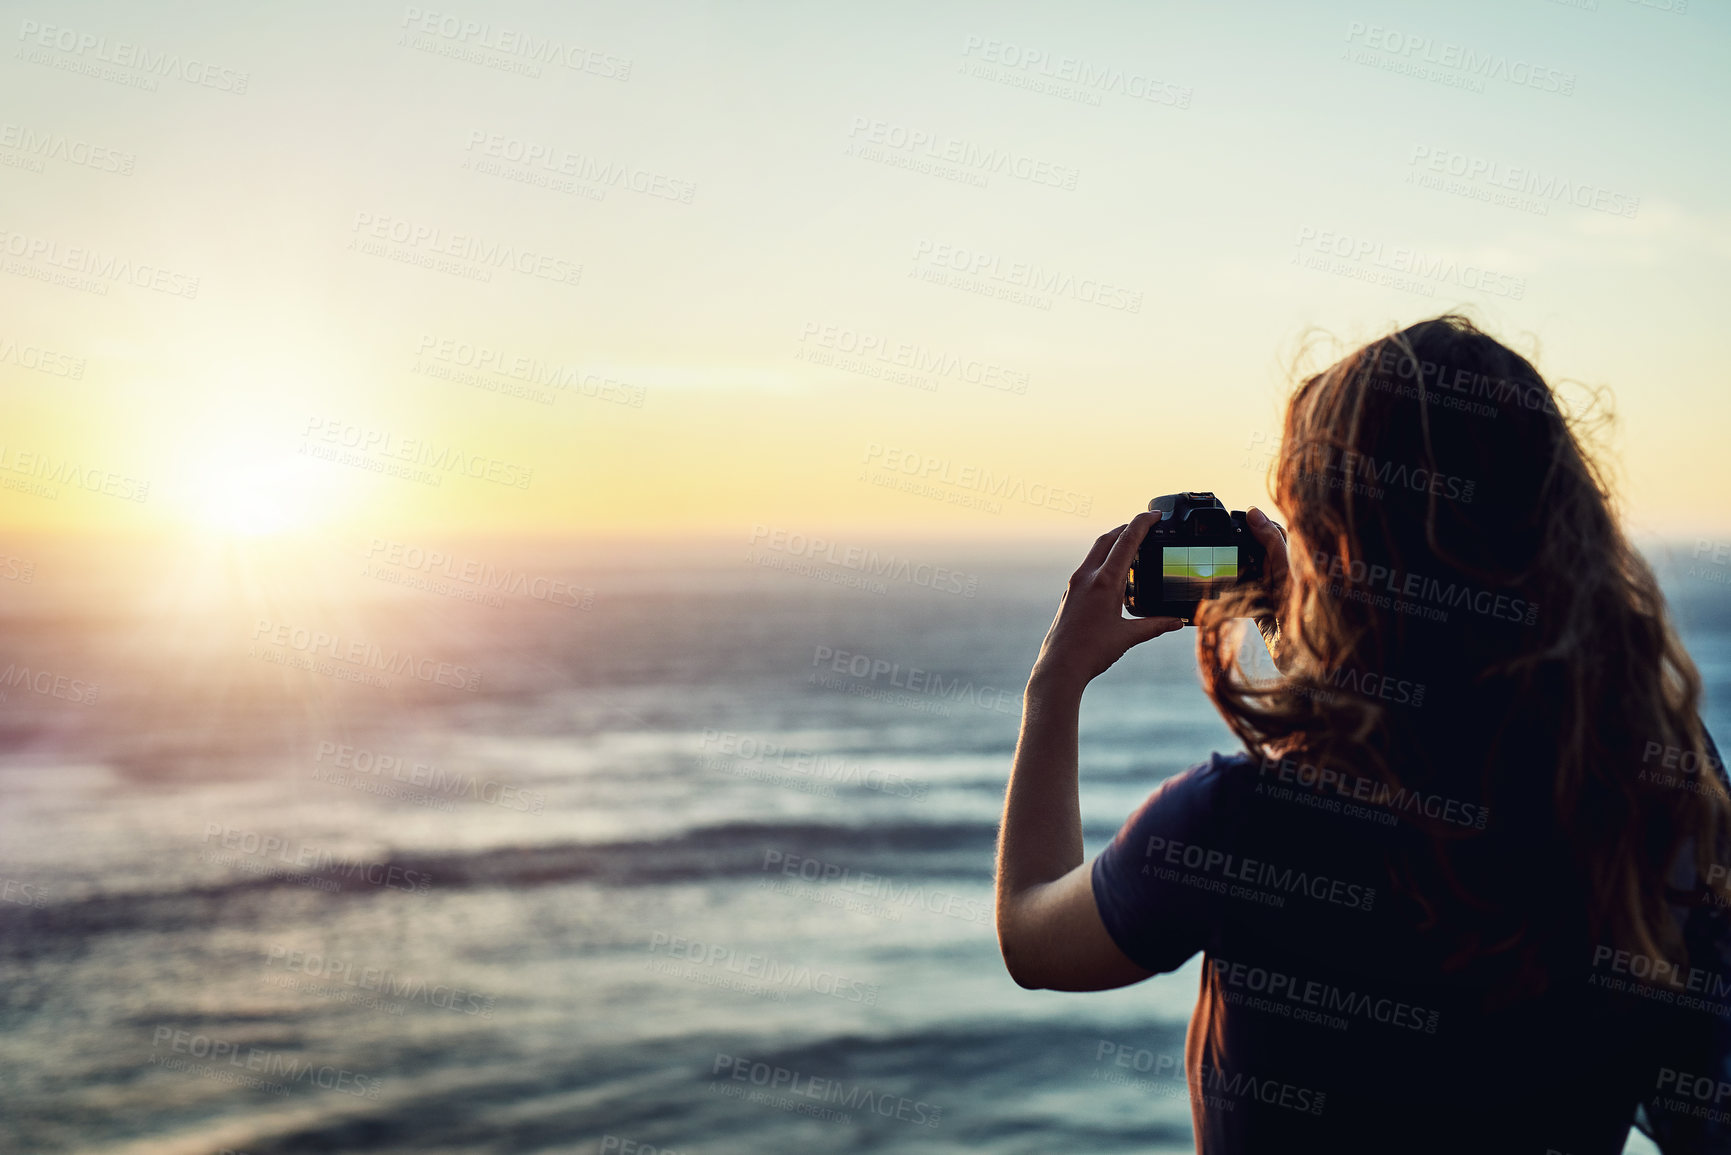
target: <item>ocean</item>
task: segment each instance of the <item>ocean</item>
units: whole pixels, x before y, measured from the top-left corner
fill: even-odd
[[[692,547],[474,541],[435,547],[374,538],[93,545],[48,539],[16,543],[0,579],[0,1140],[6,1153],[415,1153],[1190,1152],[1181,1052],[1200,962],[1120,992],[1024,992],[1002,970],[990,918],[993,841],[1026,676],[1066,576],[1084,551],[904,543],[821,551],[740,540]],[[1200,691],[1189,633],[1141,646],[1089,689],[1083,710],[1082,807],[1090,856],[1158,781],[1234,743]],[[1722,739],[1731,730],[1731,572],[1683,544],[1651,550],[1707,689],[1707,721]]]

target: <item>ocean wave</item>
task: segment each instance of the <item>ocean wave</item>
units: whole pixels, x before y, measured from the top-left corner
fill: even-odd
[[[317,900],[378,896],[403,898],[480,888],[522,888],[583,882],[615,887],[637,887],[760,877],[791,859],[814,860],[852,870],[912,879],[990,880],[997,826],[988,822],[884,823],[866,826],[801,822],[742,822],[695,828],[664,839],[503,847],[473,851],[391,852],[317,869],[278,868],[271,858],[259,860],[268,872],[172,888],[99,893],[34,907],[0,904],[0,956],[28,956],[63,949],[68,941],[105,933],[219,924],[252,925],[280,907],[276,895],[293,890]]]
[[[328,1097],[314,1110],[200,1120],[153,1141],[152,1150],[207,1150],[220,1145],[263,1155],[360,1149],[379,1152],[586,1149],[609,1134],[668,1151],[785,1149],[791,1118],[803,1118],[812,1149],[914,1149],[929,1145],[983,1152],[1042,1150],[1128,1151],[1190,1144],[1189,1113],[1181,1095],[1153,1101],[1133,1090],[1116,1095],[1139,1103],[1137,1111],[1055,1111],[1050,1097],[1101,1092],[1101,1041],[1181,1055],[1185,1024],[1148,1021],[1111,1026],[1025,1021],[958,1024],[893,1033],[839,1033],[793,1041],[708,1031],[611,1047],[605,1053],[576,1045],[564,1056],[518,1054],[500,1038],[475,1038],[458,1053],[417,1055],[418,1072],[394,1083],[377,1104]],[[93,1149],[100,1155],[135,1155],[136,1148],[124,1142]],[[762,1068],[778,1083],[753,1082]]]

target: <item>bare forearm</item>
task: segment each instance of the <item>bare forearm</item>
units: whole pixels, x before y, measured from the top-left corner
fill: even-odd
[[[1069,990],[1106,989],[1138,981],[1149,973],[1124,956],[1105,928],[1095,902],[1089,869],[1084,865],[1078,789],[1078,730],[1082,690],[1132,646],[1182,626],[1177,618],[1125,618],[1122,612],[1125,583],[1137,547],[1161,514],[1152,511],[1099,537],[1067,585],[1026,689],[1021,729],[1008,785],[998,847],[996,920],[1000,948],[1010,976],[1023,987]]]
[[[999,842],[997,892],[999,906],[1032,888],[1059,878],[1082,862],[1083,848],[1078,793],[1078,728],[1082,685],[1072,679],[1044,679],[1037,673],[1025,691],[1022,724],[1007,791]]]

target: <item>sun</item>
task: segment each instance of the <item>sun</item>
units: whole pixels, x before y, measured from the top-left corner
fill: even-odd
[[[291,463],[229,463],[203,471],[192,519],[203,528],[230,535],[253,538],[287,534],[308,528],[320,515],[315,479]]]

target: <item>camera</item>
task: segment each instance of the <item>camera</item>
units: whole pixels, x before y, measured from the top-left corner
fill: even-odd
[[[1266,552],[1251,534],[1244,510],[1229,511],[1213,493],[1193,491],[1156,497],[1147,508],[1163,515],[1142,541],[1126,582],[1124,603],[1129,615],[1140,617],[1172,616],[1191,624],[1200,602],[1217,597],[1239,584],[1261,580],[1266,572]]]

